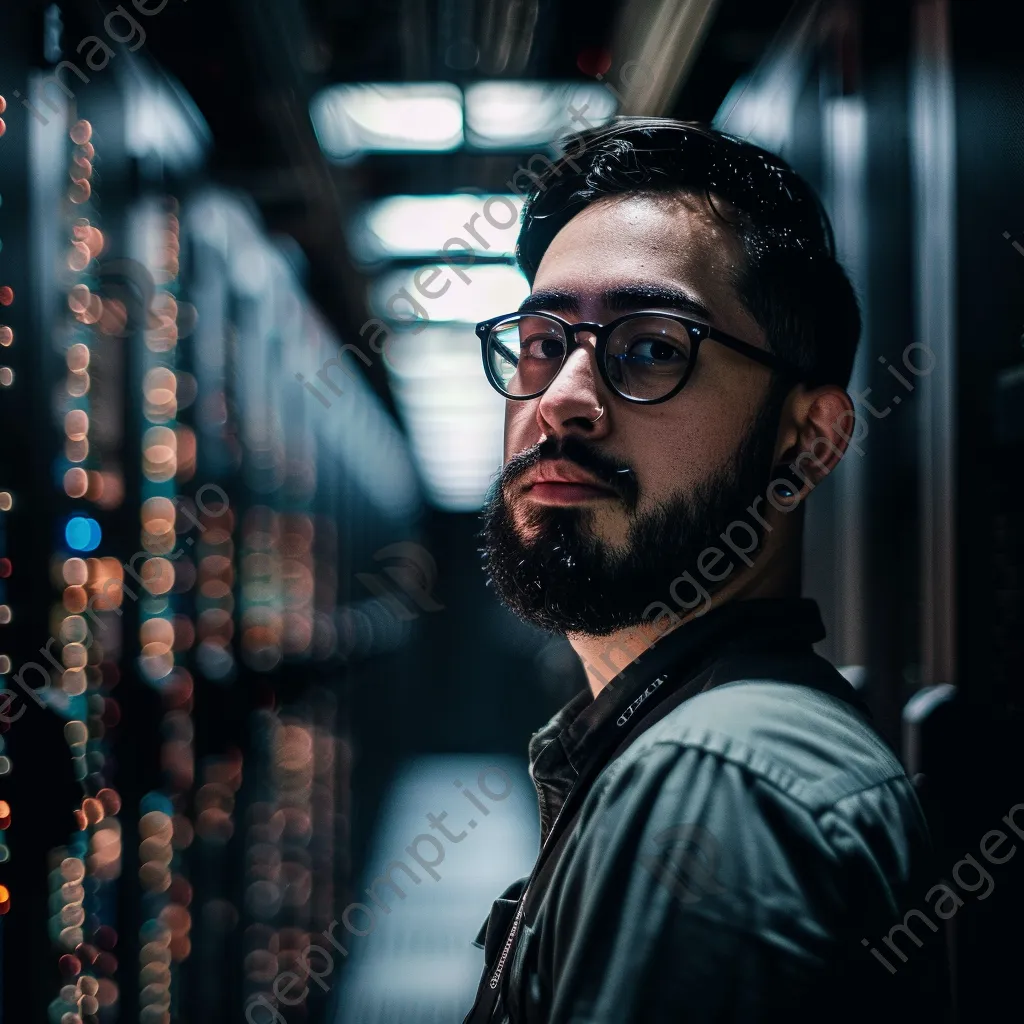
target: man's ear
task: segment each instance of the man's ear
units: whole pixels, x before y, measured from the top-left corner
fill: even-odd
[[[805,492],[812,489],[836,467],[846,451],[853,431],[856,416],[853,403],[846,391],[835,385],[826,385],[808,390],[801,385],[793,389],[787,401],[780,430],[776,463],[787,468],[795,478],[793,482]]]

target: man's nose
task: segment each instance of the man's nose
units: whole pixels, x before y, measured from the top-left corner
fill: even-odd
[[[578,343],[569,354],[556,376],[542,396],[537,408],[538,419],[545,433],[562,434],[568,426],[586,424],[589,437],[596,429],[606,429],[607,417],[601,412],[607,401],[597,367],[594,349],[594,334],[582,331],[577,337]]]

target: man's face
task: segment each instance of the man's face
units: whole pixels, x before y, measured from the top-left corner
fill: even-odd
[[[484,514],[488,572],[501,598],[524,618],[556,631],[602,634],[637,622],[650,602],[666,600],[668,582],[694,565],[688,563],[752,502],[770,478],[781,400],[768,369],[713,341],[702,342],[694,371],[682,391],[662,404],[632,404],[608,389],[596,365],[593,334],[582,334],[554,381],[540,398],[506,403],[504,469]],[[766,347],[763,333],[737,297],[731,283],[744,258],[741,245],[699,197],[614,197],[589,205],[565,225],[545,252],[534,281],[533,296],[545,295],[543,308],[567,320],[606,323],[636,308],[682,312],[760,347]],[[558,477],[589,478],[596,486],[557,482]],[[707,317],[695,315],[693,303],[706,309]],[[650,298],[629,293],[644,289]]]

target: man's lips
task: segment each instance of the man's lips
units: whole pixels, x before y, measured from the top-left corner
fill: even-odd
[[[619,497],[616,491],[596,478],[570,463],[563,460],[541,462],[525,474],[522,483],[522,492],[533,500],[548,504],[562,505]]]
[[[524,493],[532,500],[545,504],[560,505],[566,505],[577,504],[586,501],[606,499],[618,497],[613,492],[605,488],[590,485],[569,483],[543,482],[534,485],[526,489]]]

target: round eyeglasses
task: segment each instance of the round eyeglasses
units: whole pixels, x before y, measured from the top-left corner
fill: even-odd
[[[651,404],[666,401],[681,391],[693,373],[701,341],[712,340],[772,369],[802,379],[803,373],[789,361],[684,315],[659,311],[633,311],[604,325],[587,322],[570,323],[551,313],[535,312],[505,314],[477,324],[486,374],[493,387],[507,399],[526,400],[540,396],[555,379],[582,331],[595,334],[595,353],[601,377],[609,388],[628,402]]]

